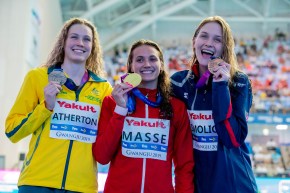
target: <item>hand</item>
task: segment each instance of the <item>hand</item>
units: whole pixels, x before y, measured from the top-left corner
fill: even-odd
[[[124,83],[119,83],[115,85],[113,90],[112,92],[112,96],[114,99],[117,105],[122,107],[126,108],[128,99],[128,97],[127,93],[134,88],[132,88],[132,87]]]
[[[53,81],[50,81],[49,83],[44,89],[45,105],[47,109],[52,110],[53,110],[54,106],[55,106],[56,98],[57,95],[62,89],[61,85],[57,82]]]
[[[230,77],[230,64],[227,63],[223,61],[223,62],[220,63],[214,70],[213,78],[213,82],[228,81]]]

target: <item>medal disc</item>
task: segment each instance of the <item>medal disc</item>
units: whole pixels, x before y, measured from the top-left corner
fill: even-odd
[[[139,85],[142,79],[140,75],[136,73],[130,73],[124,78],[123,82],[127,84],[132,87],[135,87]]]
[[[217,59],[210,60],[208,64],[208,69],[213,75],[215,72],[216,66],[217,68],[222,61],[223,63],[223,60],[219,58],[215,58]]]
[[[49,81],[53,81],[57,82],[61,85],[62,85],[66,82],[67,78],[62,71],[57,70],[53,70],[49,75],[48,77]]]

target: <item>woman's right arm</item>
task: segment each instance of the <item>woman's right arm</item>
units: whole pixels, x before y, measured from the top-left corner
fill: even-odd
[[[98,132],[97,136],[96,141],[93,145],[93,155],[96,161],[102,164],[108,164],[113,158],[113,157],[121,146],[121,139],[124,121],[126,113],[123,114],[121,111],[123,110],[127,111],[127,109],[117,106],[112,97],[109,96],[104,98],[102,105],[101,112],[98,125]]]
[[[15,102],[6,119],[5,128],[5,134],[13,143],[17,142],[22,139],[39,129],[44,122],[51,116],[52,112],[45,107],[44,100],[40,101],[41,99],[39,95],[37,90],[37,86],[40,82],[40,80],[37,80],[37,75],[38,71],[32,70],[26,76],[16,99]]]

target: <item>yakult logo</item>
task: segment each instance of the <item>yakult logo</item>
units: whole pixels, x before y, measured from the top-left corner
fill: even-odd
[[[211,115],[201,113],[197,114],[193,113],[189,113],[189,118],[195,120],[212,120],[213,118],[213,116]]]
[[[143,121],[145,120],[138,121],[134,120],[126,119],[127,124],[130,126],[140,126],[156,128],[164,128],[162,129],[166,128],[166,127],[163,122],[159,121],[150,122],[148,121]]]
[[[93,106],[87,105],[80,105],[73,102],[74,103],[70,103],[63,101],[57,101],[57,102],[60,106],[61,107],[70,109],[74,109],[84,111],[90,111],[94,113],[96,113],[97,112]]]

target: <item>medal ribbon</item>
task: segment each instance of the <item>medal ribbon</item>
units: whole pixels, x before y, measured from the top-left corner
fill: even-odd
[[[207,70],[198,81],[196,85],[196,88],[200,88],[206,84],[206,82],[211,74],[209,70]]]
[[[128,100],[127,104],[128,112],[131,113],[135,111],[136,106],[136,102],[133,95],[134,95],[144,102],[146,104],[150,106],[155,108],[159,107],[161,103],[163,98],[162,97],[158,91],[157,98],[156,102],[151,101],[147,98],[136,88],[135,88],[133,89],[132,90],[132,94],[130,95],[128,95]]]
[[[198,81],[196,85],[196,88],[200,88],[206,84],[206,82],[211,74],[209,70],[207,70]],[[213,60],[217,58],[218,57],[212,56],[211,55],[210,59]]]
[[[76,85],[72,79],[68,78],[67,79],[67,80],[64,85],[71,90],[74,90],[75,91],[79,88],[86,82],[87,82],[89,77],[88,72],[87,70],[86,70],[82,78],[81,82],[79,86]]]
[[[85,83],[87,82],[89,78],[88,73],[88,72],[86,69],[85,72],[80,83],[79,87],[80,87]]]

